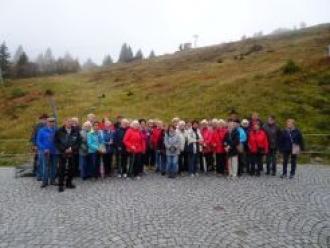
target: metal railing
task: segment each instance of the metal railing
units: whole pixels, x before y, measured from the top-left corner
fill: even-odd
[[[330,165],[330,134],[322,134],[315,133],[311,134],[303,134],[304,138],[305,146],[305,151],[301,152],[300,157],[308,160],[305,162],[318,162],[316,163],[324,162]],[[1,164],[1,160],[7,159],[16,160],[14,159],[30,161],[34,154],[31,148],[31,144],[29,139],[19,138],[13,138],[11,139],[0,139],[0,166]],[[16,147],[17,152],[8,152],[16,149],[13,147]]]

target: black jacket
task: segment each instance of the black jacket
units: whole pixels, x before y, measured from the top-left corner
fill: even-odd
[[[63,126],[57,130],[55,134],[54,141],[56,147],[59,151],[61,154],[65,152],[65,150],[71,147],[73,153],[78,153],[79,148],[81,143],[81,138],[80,134],[78,130],[74,128],[71,128],[71,132],[69,133],[67,133],[67,131],[65,127]]]
[[[228,146],[230,147],[228,154],[229,157],[238,155],[238,152],[237,147],[240,143],[240,136],[239,132],[237,128],[236,128],[229,132],[227,133],[224,140],[224,145],[225,147]]]

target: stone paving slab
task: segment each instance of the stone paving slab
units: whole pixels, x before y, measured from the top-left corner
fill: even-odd
[[[324,166],[307,165],[298,167],[298,176],[292,180],[269,176],[253,177],[247,176],[234,180],[212,175],[207,176],[203,175],[195,178],[183,177],[172,180],[155,174],[148,175],[139,180],[111,178],[96,181],[87,181],[75,180],[76,189],[59,194],[56,186],[50,186],[45,189],[40,189],[40,183],[31,178],[14,178],[14,170],[9,168],[0,168],[0,247],[77,247],[81,248],[88,247],[190,247],[270,247],[316,247],[330,248],[330,167]]]

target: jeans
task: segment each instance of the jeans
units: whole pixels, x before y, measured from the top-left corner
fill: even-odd
[[[44,184],[48,184],[49,178],[52,183],[55,180],[56,176],[57,166],[58,160],[58,156],[55,154],[46,154],[42,151],[40,151],[39,154],[39,160],[40,162],[39,167],[43,168],[42,169],[42,180]]]
[[[41,155],[42,151],[38,151],[37,163],[36,168],[36,172],[37,180],[42,180],[43,176],[43,166],[41,158]]]
[[[81,155],[80,153],[79,158],[79,164],[80,176],[82,179],[86,179],[89,175],[88,168],[88,159],[87,155]]]
[[[276,172],[276,166],[277,162],[276,155],[276,149],[270,149],[269,153],[266,156],[267,171],[267,175],[268,173],[269,175],[271,170],[274,175]]]
[[[118,172],[119,175],[127,174],[127,166],[128,152],[127,154],[126,150],[119,150],[121,151],[117,151],[116,155],[116,159]]]
[[[297,156],[297,155],[291,153],[291,151],[289,152],[284,152],[283,155],[283,175],[287,175],[287,166],[289,158],[290,156],[291,158],[291,168],[290,175],[293,176],[295,175],[296,168]]]
[[[111,176],[112,165],[113,153],[106,153],[102,155],[102,159],[104,167],[104,172],[105,176]]]
[[[98,154],[96,153],[89,153],[88,156],[88,176],[93,177],[98,177],[98,160],[97,162],[98,158]]]
[[[156,165],[156,171],[159,171],[163,173],[166,172],[166,155],[159,150],[157,150],[156,153],[155,157]]]
[[[166,159],[167,163],[167,172],[169,175],[173,175],[177,173],[178,171],[178,155],[167,155]]]
[[[189,153],[188,158],[189,167],[188,171],[190,175],[192,175],[196,173],[197,171],[199,157],[199,153]]]
[[[213,153],[211,152],[209,153],[203,153],[201,157],[200,155],[200,166],[201,164],[200,169],[201,171],[206,172],[209,170],[213,170],[213,165],[214,161],[213,160]],[[204,168],[205,166],[205,170]]]

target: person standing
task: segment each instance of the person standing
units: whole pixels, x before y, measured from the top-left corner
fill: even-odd
[[[181,174],[184,172],[188,171],[188,155],[187,151],[188,143],[188,136],[187,131],[185,128],[185,122],[181,120],[181,121],[178,122],[178,127],[176,130],[177,134],[179,135],[180,141],[180,151],[178,159],[178,173]]]
[[[38,181],[42,181],[42,171],[43,169],[41,164],[40,163],[39,155],[37,144],[37,137],[39,130],[47,125],[47,121],[48,115],[46,114],[42,114],[39,118],[39,122],[35,125],[34,125],[30,140],[32,144],[32,152],[34,153],[33,164],[33,173],[36,177]]]
[[[86,121],[83,125],[81,131],[80,130],[81,143],[79,149],[79,164],[80,176],[82,180],[86,180],[90,175],[89,169],[88,166],[88,150],[87,137],[88,131],[89,133],[93,125],[88,121]]]
[[[133,178],[140,179],[139,173],[141,172],[142,162],[142,155],[145,150],[145,141],[142,135],[139,122],[137,120],[133,120],[130,127],[125,134],[123,141],[124,144],[129,155],[130,166],[129,167],[129,176]]]
[[[72,126],[72,119],[70,118],[65,121],[63,126],[56,131],[55,136],[55,145],[59,152],[60,159],[59,160],[59,166],[58,170],[59,180],[59,192],[64,192],[64,187],[65,175],[67,175],[66,180],[66,188],[72,189],[76,186],[72,184],[72,180],[74,173],[74,158],[75,154],[79,153],[79,149],[81,141],[80,134],[78,130]]]
[[[250,131],[249,136],[248,143],[249,149],[251,156],[251,162],[250,175],[253,175],[260,176],[260,172],[262,171],[263,160],[263,156],[268,153],[269,149],[268,140],[266,132],[260,127],[260,123],[256,122],[253,127],[253,130]],[[256,167],[257,164],[257,169]]]
[[[279,127],[278,127],[276,123],[275,116],[269,116],[267,122],[263,126],[263,128],[267,134],[269,145],[269,151],[266,156],[266,163],[267,167],[266,172],[267,175],[270,175],[270,172],[274,177],[276,174],[277,158],[277,153],[279,140],[281,133],[281,131]]]
[[[155,154],[156,172],[161,172],[164,176],[165,174],[165,169],[166,163],[165,161],[166,157],[164,151],[164,136],[165,134],[162,121],[158,120],[157,122],[156,120],[156,127],[153,129],[151,137],[151,141],[152,147],[155,152]]]
[[[111,176],[112,168],[112,163],[114,151],[114,129],[113,129],[111,121],[107,120],[104,123],[104,129],[100,131],[100,134],[102,142],[104,146],[104,154],[102,154],[103,163],[104,167],[104,175],[107,176]]]
[[[213,154],[212,145],[213,129],[210,123],[206,120],[202,120],[201,123],[201,134],[203,138],[202,152],[201,155],[200,162],[201,166],[200,170],[206,173],[210,170],[213,170]]]
[[[188,132],[188,152],[189,174],[191,177],[198,176],[197,170],[201,151],[201,147],[203,143],[203,138],[199,129],[199,125],[198,121],[194,120],[192,123],[192,127]]]
[[[212,145],[216,155],[216,173],[223,175],[225,171],[226,161],[226,153],[224,145],[225,138],[227,134],[228,130],[225,126],[226,124],[224,120],[220,119],[217,123],[217,128],[214,130],[212,140]]]
[[[114,144],[116,155],[116,160],[118,171],[118,176],[119,178],[123,177],[126,178],[127,176],[127,164],[128,154],[124,145],[123,141],[125,134],[128,129],[128,127],[129,123],[127,119],[122,119],[119,127],[115,130],[114,137]]]
[[[237,177],[238,169],[238,147],[240,144],[240,135],[235,123],[236,122],[238,122],[238,120],[231,120],[231,118],[228,122],[228,131],[224,140],[224,145],[227,156],[228,172],[229,176],[235,178]]]
[[[42,183],[41,187],[43,188],[49,185],[49,180],[51,185],[55,185],[56,172],[58,159],[56,148],[54,142],[54,138],[56,130],[55,129],[55,118],[49,117],[47,119],[47,123],[45,127],[41,128],[38,132],[36,140],[36,144],[38,149],[38,154],[40,163],[39,165],[42,169],[41,174],[42,172]]]
[[[178,170],[178,157],[180,153],[180,145],[181,143],[179,135],[176,131],[176,127],[172,124],[171,126],[170,124],[165,135],[164,144],[165,144],[166,152],[167,171],[169,179],[170,178],[175,178],[177,174]]]
[[[279,145],[279,149],[280,151],[283,155],[283,172],[281,177],[284,178],[287,176],[287,166],[289,158],[291,158],[291,164],[290,179],[294,178],[296,172],[297,158],[300,153],[301,150],[304,150],[304,144],[303,137],[301,131],[297,128],[295,126],[295,120],[293,119],[288,119],[286,123],[286,128],[284,129],[280,138]]]
[[[103,153],[102,149],[103,145],[102,140],[100,136],[99,129],[99,123],[98,121],[94,121],[92,128],[87,134],[88,155],[89,166],[90,176],[95,178],[96,179],[98,178],[100,173],[99,168],[99,153]]]

